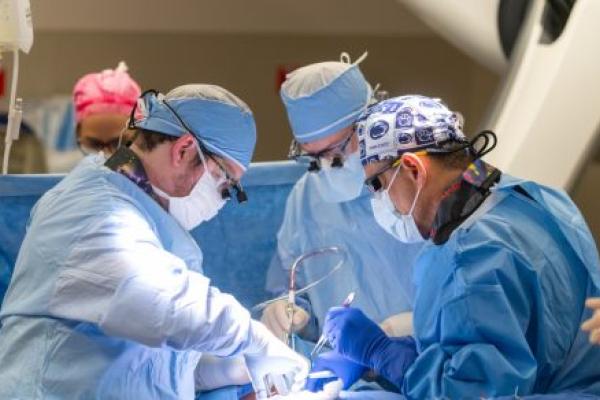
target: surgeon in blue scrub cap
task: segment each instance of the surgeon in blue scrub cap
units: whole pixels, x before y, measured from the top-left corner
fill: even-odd
[[[480,159],[495,146],[495,134],[486,130],[468,141],[462,132],[461,118],[438,100],[422,96],[404,96],[387,100],[369,108],[356,125],[367,178],[365,182],[372,192],[373,213],[379,225],[400,242],[426,242],[415,264],[414,335],[391,339],[358,308],[332,308],[327,315],[324,330],[337,355],[348,360],[348,371],[359,363],[387,380],[409,399],[442,398],[455,399],[537,394],[562,394],[562,398],[600,394],[600,348],[592,346],[579,325],[592,314],[585,307],[585,298],[600,295],[600,267],[596,245],[581,214],[565,192],[507,175]]]
[[[184,85],[164,95],[154,91],[144,92],[133,111],[129,126],[137,132],[131,147],[121,147],[107,160],[101,155],[89,156],[36,204],[17,261],[15,270],[0,313],[0,399],[194,399],[196,387],[207,389],[248,381],[244,360],[258,392],[266,390],[257,378],[266,373],[288,371],[298,387],[302,385],[308,369],[307,362],[285,346],[232,297],[211,286],[202,271],[202,253],[188,231],[214,216],[233,193],[240,202],[247,200],[239,181],[251,160],[256,138],[254,118],[246,104],[225,89],[210,85]],[[230,357],[243,357],[239,363]],[[207,366],[204,356],[211,356]]]
[[[348,257],[342,269],[300,298],[291,326],[292,330],[308,341],[317,341],[327,310],[334,305],[341,304],[351,291],[356,292],[355,304],[380,324],[391,337],[412,333],[412,262],[422,245],[400,243],[378,226],[372,214],[369,194],[363,184],[365,176],[359,157],[358,139],[353,130],[353,124],[373,100],[371,87],[358,67],[367,53],[353,63],[344,52],[340,61],[322,62],[305,66],[290,73],[281,87],[281,97],[286,108],[294,139],[289,156],[305,164],[308,170],[295,185],[288,198],[283,222],[278,233],[277,253],[270,266],[267,288],[275,294],[285,292],[289,267],[300,255],[325,246],[339,246],[347,252]],[[282,337],[290,327],[287,310],[287,301],[277,301],[263,311],[262,320],[278,337]],[[303,286],[325,276],[324,269],[333,267],[333,260],[323,258],[307,261],[298,272],[298,286]],[[396,294],[392,299],[387,294],[392,291]]]

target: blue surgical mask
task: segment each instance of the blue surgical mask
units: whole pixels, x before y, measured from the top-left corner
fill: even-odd
[[[361,163],[358,151],[347,156],[342,167],[333,167],[328,163],[324,159],[320,171],[316,174],[315,179],[317,190],[324,201],[332,203],[339,203],[349,201],[358,197],[361,193],[363,188],[365,177],[365,173]]]
[[[396,177],[400,167],[400,165],[386,189],[376,192],[371,200],[372,208],[376,222],[387,232],[399,241],[405,243],[416,243],[425,241],[417,226],[413,216],[414,209],[420,194],[421,188],[418,189],[408,214],[402,214],[397,211],[389,195],[389,189],[391,185]]]

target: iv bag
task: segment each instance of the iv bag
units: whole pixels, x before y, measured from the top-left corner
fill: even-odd
[[[0,0],[0,51],[20,50],[28,54],[33,44],[33,29],[30,4],[30,0]]]

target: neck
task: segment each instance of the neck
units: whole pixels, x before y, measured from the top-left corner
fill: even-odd
[[[442,194],[436,213],[434,222],[429,233],[434,244],[439,245],[445,243],[449,238],[453,231],[456,229],[480,207],[491,192],[491,188],[501,179],[501,172],[497,169],[479,160],[477,160],[468,166],[459,177],[450,183]]]
[[[152,154],[152,152],[148,152],[142,151],[135,143],[130,146],[130,150],[135,153],[138,158],[141,162],[144,168],[150,184],[158,187],[166,192],[165,188],[161,184],[162,179],[161,178],[160,169],[155,167],[156,163]],[[162,196],[157,196],[159,202],[163,208],[168,209],[168,200],[163,198]]]
[[[430,171],[431,175],[435,177],[426,188],[422,189],[418,203],[414,215],[419,217],[416,221],[420,232],[424,237],[428,237],[436,216],[440,204],[444,198],[447,190],[462,174],[465,170],[455,169],[450,170],[443,168],[434,168],[435,170]]]

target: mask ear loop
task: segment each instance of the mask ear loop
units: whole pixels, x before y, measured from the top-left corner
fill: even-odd
[[[407,215],[412,215],[416,206],[419,196],[422,190],[423,186],[419,185],[419,186],[415,195],[415,197],[409,210]],[[427,175],[427,173],[422,161],[418,156],[414,155],[413,160],[419,164],[424,172],[425,178]]]
[[[210,173],[206,159],[200,146],[195,138],[194,139],[194,144],[196,148],[201,161],[204,169],[206,173],[207,172]]]
[[[417,202],[422,189],[422,186],[420,186],[417,191],[414,199],[410,209],[408,213],[408,215],[412,215],[416,206],[416,204]]]
[[[401,164],[398,164],[394,173],[390,181],[385,190],[389,192],[389,190],[391,187],[391,186],[395,180],[398,174],[401,167]]]
[[[211,174],[211,172],[208,167],[208,164],[205,157],[202,149],[197,140],[194,137],[194,143],[197,150],[203,166],[204,171],[203,173]],[[220,192],[222,199],[227,200],[231,198],[231,195],[227,187]],[[228,181],[227,180],[226,176],[225,179],[221,181],[222,180],[216,182],[220,185],[223,181],[224,182]]]
[[[194,144],[196,148],[198,153],[204,169],[204,173],[212,174],[208,166],[208,163],[206,158],[201,147],[195,138],[194,139]],[[220,177],[219,181],[216,182],[221,183],[222,183],[227,181],[227,177]]]

